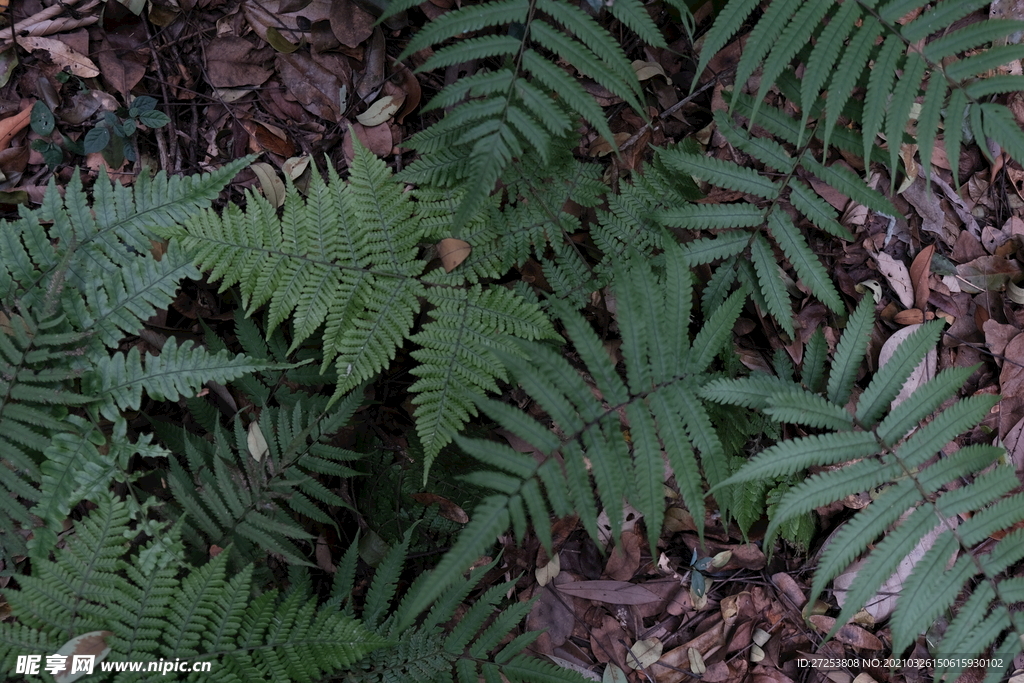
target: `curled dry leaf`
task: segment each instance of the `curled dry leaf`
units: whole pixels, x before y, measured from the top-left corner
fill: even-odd
[[[0,150],[4,150],[8,148],[12,140],[18,133],[29,125],[31,117],[32,105],[29,105],[19,113],[0,121]]]
[[[446,272],[451,272],[463,262],[468,257],[471,252],[471,247],[468,242],[457,238],[444,238],[438,243],[437,248],[438,255]]]
[[[286,194],[286,188],[274,169],[271,165],[263,162],[252,163],[251,167],[259,182],[264,195],[269,203],[275,207],[280,207],[284,202]]]
[[[881,650],[883,646],[880,640],[875,636],[862,628],[848,623],[836,631],[835,640],[859,649],[870,650]],[[830,632],[835,627],[835,618],[823,615],[814,615],[809,617],[809,621],[820,631],[824,633]]]
[[[772,581],[775,585],[793,604],[798,609],[803,607],[807,600],[803,591],[793,578],[784,572],[779,572],[771,576]]]
[[[357,121],[364,126],[371,127],[382,124],[391,119],[400,108],[404,101],[404,97],[390,95],[386,95],[375,102],[363,113],[356,117]]]
[[[922,249],[914,259],[910,268],[910,275],[914,290],[914,299],[915,307],[922,311],[926,310],[930,291],[928,280],[931,272],[931,260],[935,250],[934,243]]]
[[[282,166],[282,170],[288,178],[295,182],[305,171],[309,166],[311,159],[310,154],[304,154],[297,157],[292,157],[286,160]]]
[[[101,73],[94,63],[87,57],[74,50],[59,40],[44,37],[26,36],[16,38],[19,45],[28,50],[43,50],[48,53],[52,62],[62,68],[67,68],[72,74],[81,78],[92,78],[97,76]]]
[[[428,492],[412,494],[412,498],[422,505],[427,506],[437,504],[439,507],[439,515],[444,518],[460,524],[465,524],[469,522],[469,516],[462,507],[448,499],[436,494]]]
[[[667,81],[669,80],[663,68],[658,62],[638,60],[632,61],[632,66],[635,72],[637,79],[642,82],[658,76],[662,77]]]
[[[560,572],[560,556],[556,554],[543,566],[535,569],[535,575],[538,585],[545,586],[557,576]]]

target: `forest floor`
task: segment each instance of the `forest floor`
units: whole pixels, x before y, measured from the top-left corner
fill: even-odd
[[[64,186],[77,168],[94,175],[101,167],[127,185],[145,168],[190,175],[251,153],[259,161],[238,176],[229,191],[237,199],[250,186],[274,201],[283,196],[285,176],[300,184],[310,164],[343,170],[352,156],[352,136],[398,171],[414,158],[403,142],[443,114],[420,111],[442,87],[475,71],[471,63],[436,72],[414,72],[427,56],[416,52],[403,65],[393,61],[416,29],[452,8],[457,0],[429,0],[376,26],[378,0],[60,0],[47,7],[41,0],[2,0],[14,28],[0,36],[0,209],[11,215],[19,204],[37,204],[51,179]],[[876,680],[916,682],[928,673],[913,666],[885,667],[889,641],[885,621],[867,611],[823,646],[830,617],[801,618],[817,553],[836,524],[870,500],[865,493],[819,512],[820,532],[809,549],[782,547],[769,560],[759,546],[763,525],[745,539],[733,525],[705,528],[709,555],[730,550],[729,562],[715,571],[704,597],[682,588],[675,568],[688,566],[698,532],[681,506],[670,509],[661,539],[662,558],[651,558],[641,525],[624,531],[621,544],[607,557],[585,539],[574,519],[562,519],[553,528],[560,561],[557,571],[534,542],[521,547],[508,538],[504,558],[525,570],[518,598],[539,597],[525,625],[547,631],[533,647],[537,654],[585,672],[606,661],[642,680],[629,661],[648,658],[657,638],[660,683],[679,683],[696,667],[692,652],[704,653],[704,682],[811,680],[810,668],[798,662],[813,655],[879,663],[819,672],[836,683],[864,682],[863,671]],[[965,441],[1003,444],[1020,472],[1024,465],[1024,292],[1013,284],[1023,275],[1017,258],[1024,243],[1024,170],[1002,154],[989,161],[975,145],[965,145],[959,160],[950,161],[938,147],[932,157],[938,178],[931,192],[915,167],[893,198],[903,215],[890,224],[826,186],[816,187],[857,238],[849,243],[813,236],[811,243],[844,295],[855,299],[858,285],[874,279],[883,293],[868,362],[874,371],[883,343],[908,326],[941,316],[951,323],[918,381],[946,368],[978,365],[961,394],[1002,394],[1002,402]],[[710,123],[745,37],[742,33],[712,61],[690,96],[695,54],[687,34],[666,13],[656,18],[670,46],[655,49],[619,33],[646,91],[649,117],[646,121],[596,83],[584,80],[586,88],[606,110],[620,155],[591,130],[585,130],[577,154],[606,164],[609,183],[642,170],[652,150],[691,137],[717,157],[744,161]],[[797,339],[786,341],[769,318],[746,315],[736,324],[734,343],[748,369],[765,369],[778,348],[799,364],[809,333],[820,328],[834,345],[840,324],[821,304],[808,299],[799,310]],[[230,321],[234,305],[208,283],[190,283],[172,306],[149,322],[155,328],[199,336],[199,321]],[[411,423],[403,383],[392,375],[397,398],[381,399],[373,430],[388,446],[401,451]],[[49,133],[31,120],[34,103],[42,101],[55,116]],[[713,189],[704,202],[732,202],[739,193]],[[436,495],[451,520],[466,517],[458,505]],[[1024,97],[1018,92],[1008,104],[1024,122]],[[328,552],[316,555],[321,568],[329,572],[338,557]],[[540,266],[529,261],[519,275],[535,283]],[[143,95],[153,98],[162,117],[146,106],[129,109]],[[764,650],[756,646],[764,629],[779,635]],[[697,13],[698,28],[708,23],[711,3]],[[958,162],[961,188],[952,188],[951,164]],[[607,581],[598,591],[593,584],[571,585],[581,579]],[[863,161],[850,155],[848,166],[862,173]],[[914,656],[929,657],[923,637]],[[963,680],[976,680],[981,670],[971,669]]]

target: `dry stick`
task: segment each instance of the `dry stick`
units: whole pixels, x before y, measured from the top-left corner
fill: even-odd
[[[179,173],[181,169],[175,122],[173,117],[169,115],[168,131],[171,149],[169,156],[162,128],[154,128],[162,170],[169,172]],[[156,67],[164,103],[167,107],[171,103],[167,86],[167,79],[158,52],[154,46],[154,40],[148,22],[143,22],[146,28],[147,36],[147,42],[151,55]],[[171,166],[171,157],[174,157],[174,167]]]
[[[697,90],[659,114],[657,118],[664,119],[671,115],[687,104],[695,99],[705,91],[718,82],[719,75],[716,76],[703,85]],[[653,121],[647,123],[621,145],[621,149],[627,148],[637,142],[644,132],[652,127]]]

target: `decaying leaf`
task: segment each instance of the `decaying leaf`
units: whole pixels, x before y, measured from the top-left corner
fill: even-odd
[[[52,62],[62,68],[67,68],[70,73],[81,78],[92,78],[97,76],[101,73],[94,63],[87,57],[72,49],[62,41],[50,38],[33,36],[19,36],[16,40],[25,50],[42,50],[48,53]]]
[[[835,640],[862,650],[881,650],[883,646],[878,638],[864,629],[851,624],[845,624],[835,634]],[[820,631],[824,633],[830,632],[835,627],[835,618],[823,615],[811,615],[808,620]]]
[[[279,207],[283,204],[286,194],[286,189],[284,184],[271,165],[263,162],[252,163],[251,167],[259,182],[264,195],[269,203],[275,207]]]
[[[439,257],[446,272],[451,272],[463,262],[471,254],[471,247],[468,242],[457,238],[444,238],[437,244],[437,252]]]
[[[535,575],[538,585],[545,586],[559,574],[560,570],[560,557],[557,553],[543,566],[535,569]]]
[[[258,462],[269,453],[269,446],[260,428],[257,420],[253,420],[248,426],[247,435],[247,447],[252,458]]]
[[[379,125],[391,119],[400,108],[405,98],[400,98],[395,96],[387,95],[374,102],[366,111],[356,117],[357,121],[364,126],[371,127]]]
[[[469,516],[462,507],[450,500],[434,493],[427,492],[413,493],[411,497],[419,503],[425,506],[429,506],[435,504],[439,506],[439,515],[444,518],[460,524],[465,524],[469,522]]]
[[[649,667],[658,661],[661,657],[664,645],[658,638],[651,638],[637,641],[630,649],[627,658],[627,664],[634,669],[640,669]]]
[[[596,580],[569,582],[558,586],[559,591],[579,598],[620,605],[638,605],[658,601],[658,596],[642,586],[623,581]]]
[[[64,669],[54,675],[54,680],[60,683],[73,683],[88,674],[84,669],[72,674],[71,665],[73,656],[94,656],[93,665],[97,665],[107,657],[111,650],[106,641],[108,637],[114,635],[113,632],[104,630],[88,632],[74,637],[67,641],[55,654],[66,656]]]

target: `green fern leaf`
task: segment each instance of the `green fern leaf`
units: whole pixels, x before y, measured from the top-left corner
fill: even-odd
[[[861,396],[858,402],[856,417],[861,424],[871,424],[877,421],[899,392],[907,378],[913,370],[935,344],[945,324],[942,320],[926,324],[911,334],[896,350],[891,359],[891,371],[877,374]]]
[[[910,42],[915,42],[935,32],[949,27],[975,10],[985,6],[985,3],[980,0],[966,0],[960,1],[946,0],[937,4],[902,29],[903,36]],[[888,21],[898,19],[902,14],[894,16],[885,15],[884,19]]]
[[[828,22],[819,35],[806,64],[806,68],[801,83],[801,102],[813,102],[831,75],[843,46],[843,42],[861,16],[860,4],[854,3],[843,3],[830,18]],[[800,125],[801,132],[806,128],[810,112],[810,107],[803,107]],[[802,141],[798,139],[798,146]]]
[[[848,229],[836,220],[835,210],[802,182],[794,181],[789,184],[790,190],[790,200],[796,208],[818,228],[831,235],[847,241],[853,241],[853,236]]]
[[[665,40],[642,3],[638,0],[623,0],[619,2],[615,2],[608,7],[611,14],[636,34],[644,43],[653,47],[667,47]],[[684,22],[688,19],[692,22],[692,18],[688,17],[689,9],[680,9],[680,13]]]
[[[510,521],[508,509],[509,497],[504,495],[492,495],[485,499],[475,508],[473,516],[460,535],[456,543],[431,573],[433,580],[425,584],[423,589],[405,603],[395,627],[401,630],[409,627],[418,615],[431,605],[451,583],[453,578],[466,569],[479,555],[480,548],[487,548],[493,541],[495,536],[503,532],[508,528]]]
[[[665,163],[675,169],[697,176],[722,187],[769,199],[779,196],[779,187],[774,183],[753,170],[717,159],[683,152],[671,152],[664,155]]]
[[[731,0],[720,11],[711,28],[705,36],[700,58],[695,72],[698,77],[703,73],[711,60],[739,30],[742,25],[759,4],[757,0]],[[697,85],[695,80],[691,90]]]
[[[878,436],[886,446],[892,446],[922,420],[939,408],[942,403],[954,395],[958,389],[962,387],[975,368],[954,368],[942,372],[928,383],[929,391],[916,391],[888,414],[877,427]]]
[[[891,87],[904,53],[904,45],[898,35],[889,35],[880,48],[875,58],[875,63],[870,72],[864,106],[864,119],[862,123],[862,131],[864,148],[863,159],[869,159],[876,134],[880,131],[887,106],[886,100],[891,92]],[[893,140],[892,145],[898,147],[898,141]]]
[[[667,227],[677,227],[692,230],[724,229],[746,227],[757,227],[764,222],[764,212],[753,205],[745,204],[689,204],[670,208],[657,212],[657,219]]]
[[[786,332],[791,336],[795,334],[792,321],[793,313],[792,306],[775,257],[771,247],[766,239],[757,233],[751,243],[751,258],[757,273],[760,290],[764,297],[769,312]]]
[[[831,140],[835,126],[868,62],[873,50],[876,38],[882,33],[883,27],[875,17],[869,15],[864,17],[863,24],[850,41],[838,63],[838,67],[829,84],[829,90],[826,107],[825,127],[822,139],[827,149]]]
[[[768,227],[773,237],[782,249],[788,260],[793,266],[797,274],[814,296],[835,312],[839,313],[845,308],[825,268],[810,249],[797,228],[783,212],[777,210],[770,213],[768,219]]]
[[[824,428],[836,430],[851,429],[853,425],[852,416],[842,407],[829,402],[822,397],[804,390],[794,389],[787,392],[776,393],[768,401],[769,405],[763,412],[780,422],[802,424],[817,428]]]
[[[737,473],[725,480],[724,484],[731,485],[763,478],[775,478],[800,472],[813,465],[827,465],[867,457],[876,453],[878,449],[878,445],[872,434],[865,432],[841,432],[810,436],[784,441],[772,446],[756,456]]]
[[[803,4],[792,17],[781,32],[762,63],[761,83],[754,99],[754,105],[750,120],[754,122],[760,104],[776,80],[789,65],[798,52],[810,41],[820,22],[832,8],[832,2],[813,2]],[[766,12],[761,21],[766,23],[771,20]],[[766,26],[766,35],[772,35],[772,26]],[[747,79],[741,78],[738,71],[737,82],[742,83]],[[809,97],[803,101],[810,102],[815,98]],[[754,38],[753,33],[747,43]]]
[[[919,52],[910,52],[907,56],[890,101],[886,115],[886,137],[889,142],[889,168],[893,170],[890,181],[890,193],[895,190],[895,171],[898,167],[899,153],[905,127],[912,107],[920,89],[921,80],[925,73],[926,63]]]
[[[935,136],[948,89],[948,83],[942,78],[935,75],[929,77],[929,81],[920,113],[916,130],[922,165],[926,174],[926,180],[930,180],[931,174],[931,161]]]
[[[748,38],[746,47],[737,66],[735,79],[737,84],[744,84],[759,66],[763,64],[765,59],[775,42],[775,37],[780,36],[800,7],[801,0],[777,0],[769,5]]]
[[[83,387],[102,402],[100,410],[107,419],[115,419],[122,409],[139,410],[143,391],[156,400],[176,400],[181,396],[195,395],[203,383],[210,381],[226,383],[244,374],[259,370],[286,367],[257,362],[240,354],[232,358],[224,351],[212,356],[204,349],[187,342],[178,347],[175,338],[170,337],[159,355],[147,355],[144,367],[137,347],[132,347],[126,355],[118,353],[97,363],[94,370],[83,379]]]
[[[525,23],[530,5],[524,0],[500,0],[496,2],[490,2],[445,13],[429,23],[416,33],[397,60],[403,60],[413,53],[452,38],[460,37],[462,34],[493,26],[501,26],[513,23]],[[425,67],[419,71],[430,70]]]
[[[684,244],[683,249],[688,263],[692,266],[708,263],[740,254],[745,250],[750,243],[750,234],[742,231],[730,231],[713,238],[701,238]]]

